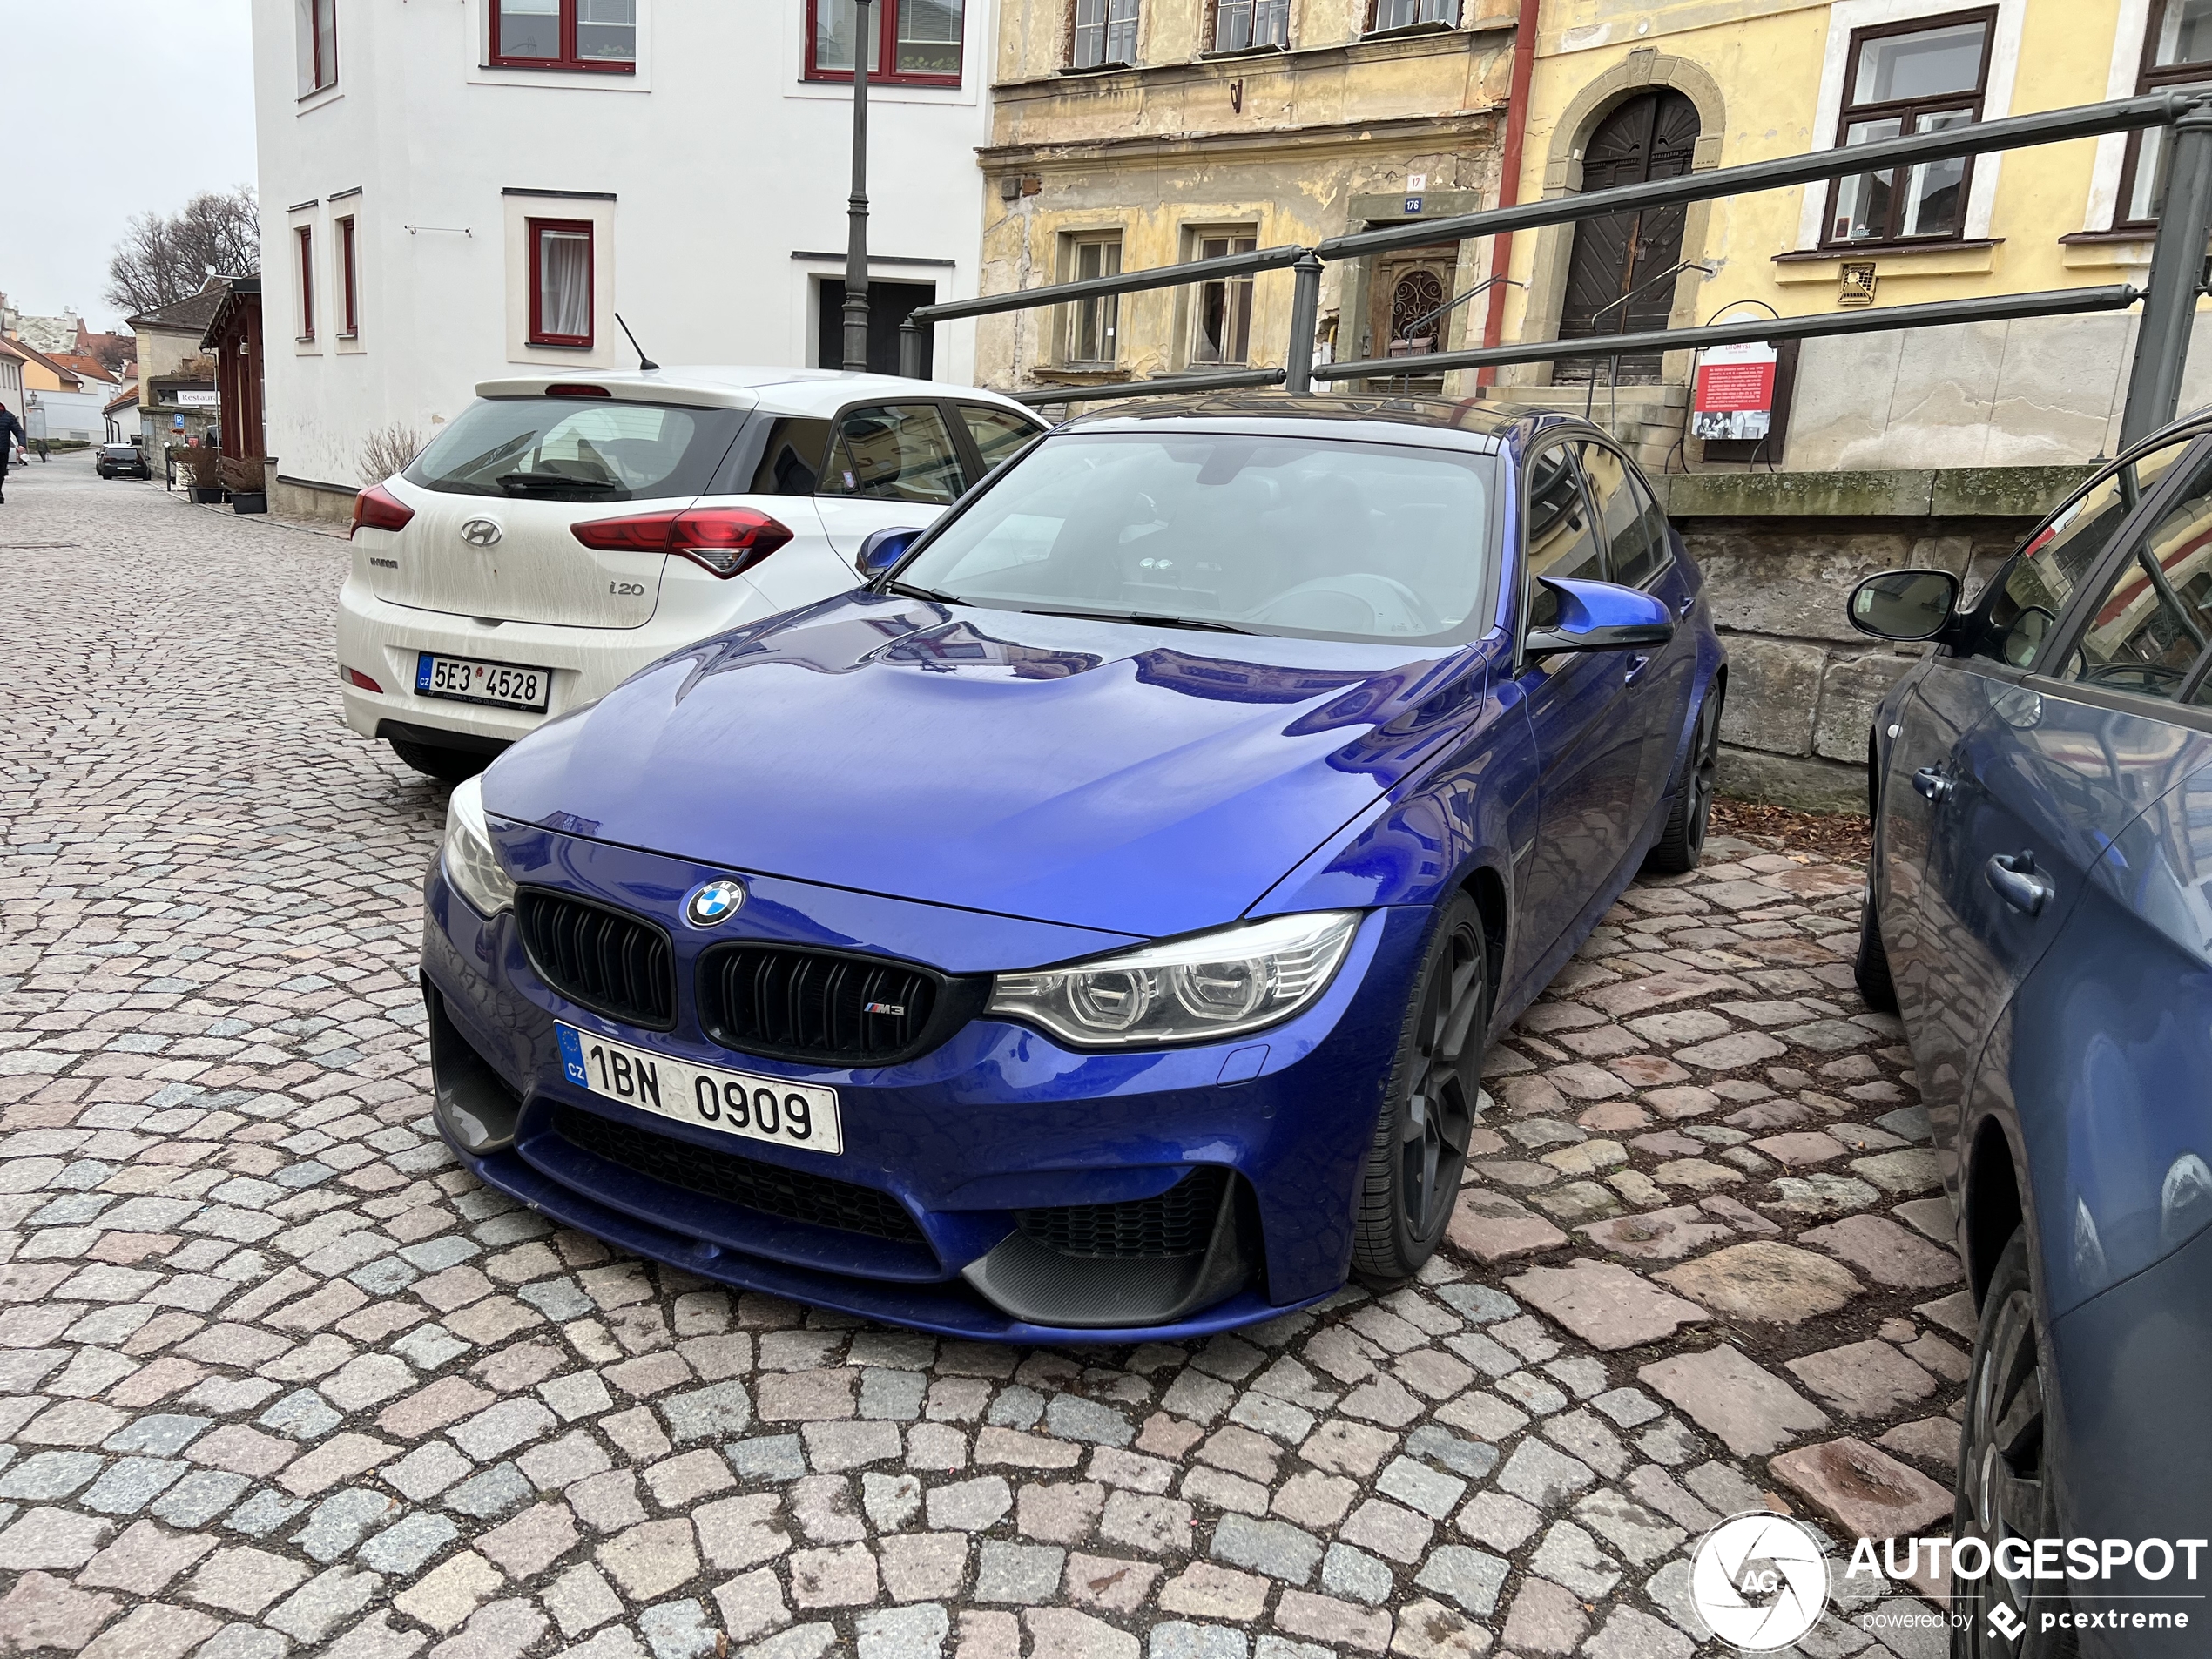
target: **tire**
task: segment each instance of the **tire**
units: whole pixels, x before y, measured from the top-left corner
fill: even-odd
[[[2054,1471],[2045,1462],[2047,1412],[2054,1418],[2043,1381],[2050,1373],[2036,1303],[2025,1231],[2016,1230],[2000,1258],[1984,1300],[1973,1355],[1954,1501],[1954,1539],[1978,1538],[1993,1548],[2006,1535],[2034,1539],[2061,1536]],[[2046,1592],[2033,1577],[2009,1581],[1991,1570],[1977,1580],[1952,1578],[1951,1608],[1966,1617],[1952,1630],[1952,1659],[2070,1659],[2079,1649],[2071,1630],[2041,1630],[2040,1615],[2071,1605],[2063,1581]],[[1989,1620],[2002,1603],[2027,1628],[2017,1646],[1995,1633]]]
[[[1645,869],[1657,873],[1682,873],[1695,870],[1701,861],[1716,777],[1719,718],[1724,694],[1723,688],[1716,683],[1701,704],[1691,740],[1673,786],[1672,803],[1663,831],[1645,860]]]
[[[1898,1001],[1879,927],[1871,871],[1862,900],[1858,952],[1853,970],[1857,989],[1870,1009],[1892,1015],[1898,1012]]]
[[[1487,934],[1480,909],[1461,892],[1442,907],[1422,958],[1401,1026],[1398,1052],[1357,1193],[1352,1267],[1363,1278],[1393,1283],[1416,1273],[1439,1246],[1453,1213],[1479,1105],[1480,1073],[1491,998]]]
[[[410,740],[393,738],[387,740],[398,758],[412,769],[434,779],[448,783],[457,783],[481,773],[496,756],[416,743]]]

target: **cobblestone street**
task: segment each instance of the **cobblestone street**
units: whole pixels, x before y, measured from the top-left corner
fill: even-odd
[[[0,1649],[127,1659],[545,1656],[900,1659],[1318,1659],[1324,1655],[1676,1659],[1718,1649],[1688,1605],[1689,1553],[1722,1516],[1783,1507],[1837,1541],[1836,1605],[1800,1652],[1940,1659],[1948,1635],[1861,1618],[1935,1609],[1840,1567],[1856,1537],[1946,1531],[1972,1319],[1901,1031],[1851,989],[1859,870],[1717,838],[1696,875],[1640,883],[1491,1059],[1490,1109],[1447,1250],[1413,1287],[1365,1292],[1203,1345],[1028,1351],[941,1341],[721,1289],[557,1230],[463,1174],[431,1130],[416,954],[420,877],[438,839],[446,792],[342,726],[330,641],[344,542],[199,508],[68,457],[8,475],[0,547],[11,597],[0,776]]]

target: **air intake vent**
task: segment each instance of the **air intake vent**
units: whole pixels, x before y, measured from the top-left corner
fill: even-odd
[[[899,1062],[928,1050],[978,1011],[988,981],[953,981],[916,966],[866,955],[755,943],[717,946],[702,954],[697,975],[700,1026],[714,1042],[741,1053],[826,1065],[871,1067]]]
[[[780,1218],[926,1248],[927,1244],[907,1211],[895,1198],[880,1190],[690,1143],[632,1128],[592,1113],[563,1105],[555,1112],[555,1131],[579,1149],[665,1184]]]
[[[1027,1238],[1062,1255],[1096,1258],[1133,1259],[1197,1256],[1208,1250],[1231,1173],[1220,1166],[1204,1166],[1194,1170],[1167,1191],[1151,1198],[1111,1204],[1070,1206],[1015,1211],[1016,1224]]]
[[[522,937],[531,967],[550,988],[570,1001],[622,1022],[649,1029],[669,1030],[675,1025],[675,989],[671,944],[665,932],[642,919],[563,895],[524,887],[517,894],[516,907]]]

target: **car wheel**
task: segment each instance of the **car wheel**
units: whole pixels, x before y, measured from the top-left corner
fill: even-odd
[[[2015,1231],[2000,1258],[1984,1300],[1971,1363],[1955,1495],[1953,1540],[1977,1539],[1993,1552],[2003,1540],[2060,1537],[2054,1473],[2047,1460],[2046,1368],[2025,1230]],[[2040,1629],[2040,1615],[2069,1600],[2063,1588],[2038,1593],[2034,1578],[2006,1579],[1992,1569],[1977,1579],[1952,1577],[1951,1607],[1963,1619],[1952,1628],[1952,1659],[2060,1659],[2077,1651],[2072,1631]],[[2003,1636],[1993,1617],[2025,1635],[2020,1646]]]
[[[395,738],[387,739],[394,752],[407,765],[417,772],[442,781],[456,783],[482,772],[495,757],[489,754],[436,746]]]
[[[1673,801],[1663,832],[1647,857],[1646,868],[1659,873],[1682,873],[1698,867],[1706,837],[1717,770],[1718,733],[1723,689],[1716,684],[1701,705],[1693,737],[1673,788]]]
[[[1393,1282],[1412,1276],[1430,1258],[1443,1238],[1458,1192],[1480,1100],[1480,1075],[1490,1008],[1487,941],[1480,911],[1463,892],[1445,905],[1423,958],[1404,1020],[1399,1049],[1359,1190],[1353,1255],[1353,1270],[1366,1278]]]
[[[1885,949],[1880,934],[1878,915],[1871,871],[1861,904],[1858,945],[1854,968],[1854,979],[1860,995],[1870,1008],[1883,1013],[1897,1013],[1898,1002]]]

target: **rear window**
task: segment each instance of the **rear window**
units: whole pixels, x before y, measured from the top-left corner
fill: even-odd
[[[600,502],[693,496],[703,493],[745,415],[741,410],[653,405],[624,401],[531,397],[479,400],[443,431],[405,472],[407,480],[422,488],[448,493],[519,498]]]

